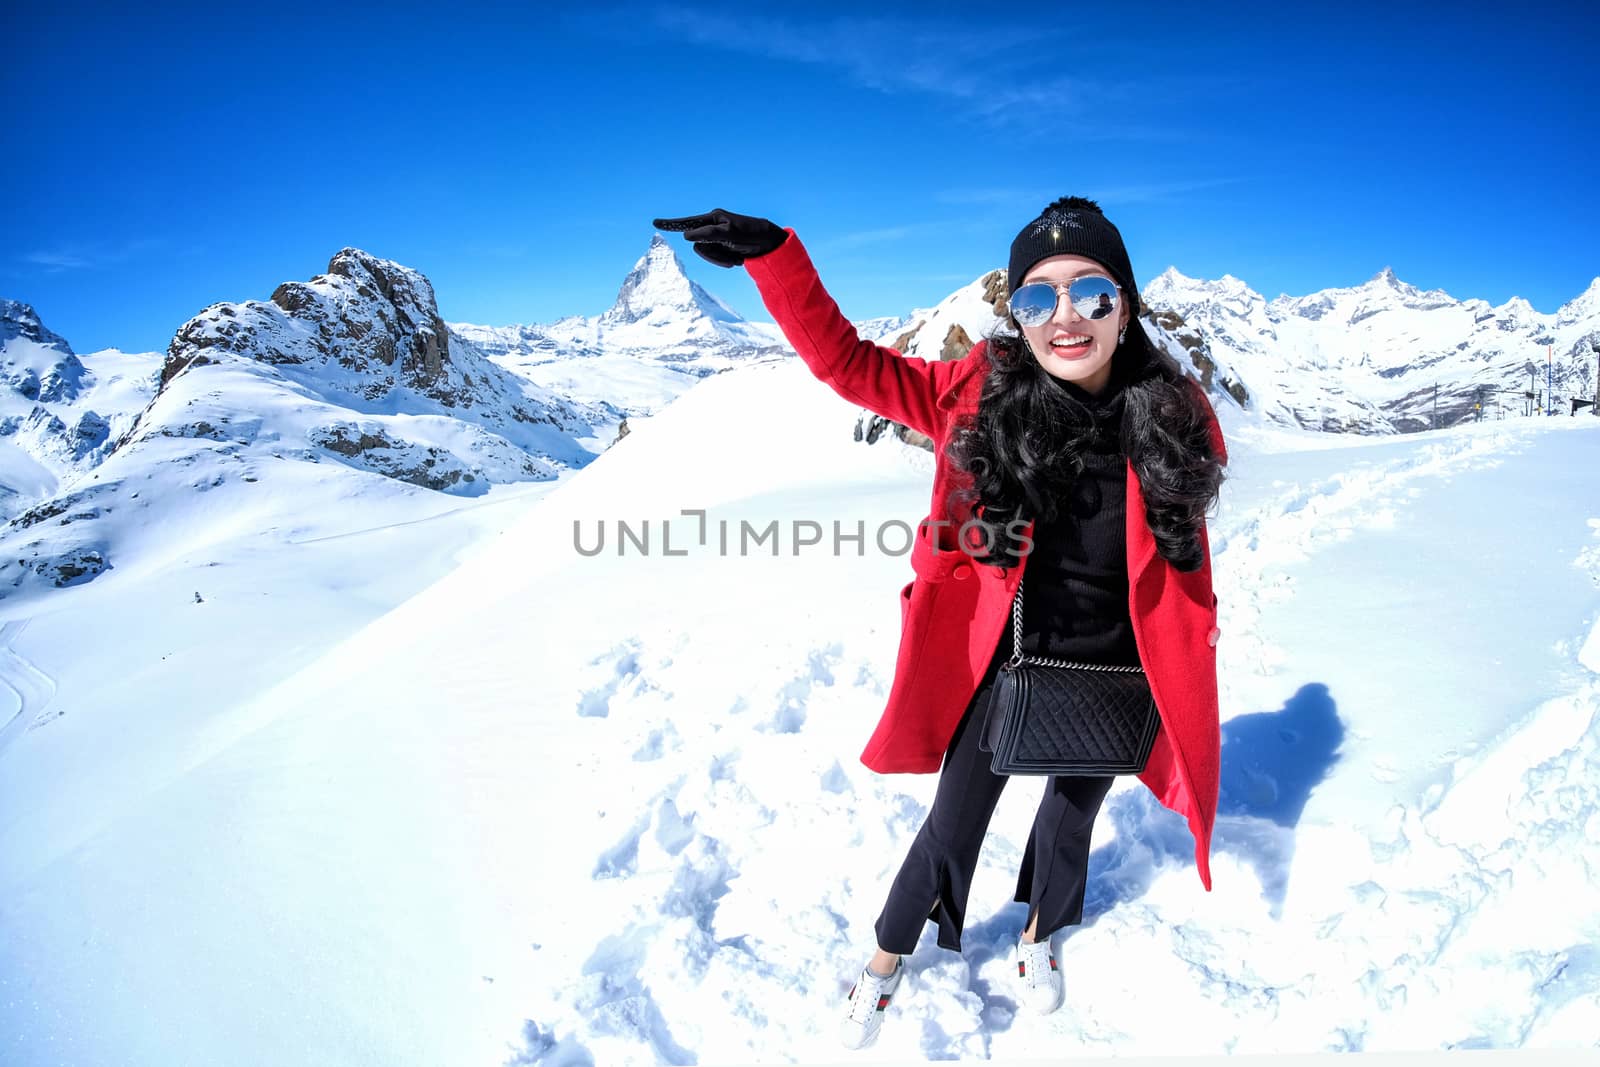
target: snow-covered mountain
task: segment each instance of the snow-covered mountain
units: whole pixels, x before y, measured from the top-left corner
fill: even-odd
[[[1427,429],[1434,425],[1435,386],[1437,390],[1437,426],[1447,426],[1473,414],[1481,398],[1488,416],[1523,413],[1533,363],[1533,392],[1546,392],[1546,353],[1553,354],[1555,410],[1566,413],[1570,397],[1593,398],[1596,353],[1600,351],[1600,278],[1552,315],[1540,314],[1519,297],[1494,308],[1481,299],[1457,300],[1439,290],[1422,291],[1400,280],[1387,267],[1361,286],[1328,289],[1300,297],[1280,296],[1270,301],[1231,274],[1214,281],[1197,280],[1170,268],[1146,285],[1143,297],[1157,312],[1175,316],[1243,377],[1259,411],[1275,421],[1312,429],[1381,433]]]
[[[193,546],[171,536],[176,528],[199,544],[291,522],[310,500],[344,501],[370,494],[409,496],[426,489],[477,497],[496,484],[548,480],[585,464],[614,439],[620,416],[604,406],[576,403],[519,378],[449,331],[439,316],[431,284],[416,270],[347,247],[311,282],[285,282],[265,301],[224,302],[209,307],[179,328],[156,375],[114,375],[111,355],[96,377],[24,305],[8,304],[3,357],[10,388],[4,391],[8,487],[17,506],[0,534],[0,596],[79,583],[126,562],[146,566]],[[90,408],[99,396],[111,401],[108,413]],[[49,405],[79,409],[71,421]],[[374,476],[407,488],[373,486]]]
[[[157,353],[127,354],[113,349],[79,357],[65,339],[43,326],[31,305],[0,299],[0,522],[8,519],[31,504],[52,496],[63,482],[98,464],[154,395],[161,356]]]
[[[1555,411],[1566,412],[1570,397],[1592,398],[1600,339],[1600,279],[1552,315],[1542,315],[1519,297],[1495,308],[1478,299],[1459,301],[1440,291],[1418,291],[1385,269],[1364,285],[1269,301],[1231,274],[1215,281],[1193,280],[1171,267],[1146,285],[1144,324],[1152,338],[1207,387],[1215,403],[1238,405],[1280,424],[1325,431],[1369,433],[1411,432],[1432,427],[1436,383],[1439,427],[1470,417],[1481,399],[1487,417],[1523,413],[1533,364],[1533,391],[1546,392],[1545,353],[1552,346]],[[930,360],[960,358],[978,339],[993,331],[1003,305],[1005,273],[997,269],[956,291],[933,308],[914,311],[904,326],[879,336],[881,343]]]
[[[657,233],[604,314],[502,328],[444,323],[426,277],[412,269],[347,248],[312,282],[284,282],[268,300],[215,304],[181,327],[164,357],[108,351],[81,358],[24,303],[0,302],[0,518],[0,591],[81,582],[111,566],[113,516],[191,508],[204,492],[278,476],[274,461],[335,463],[410,484],[467,496],[499,483],[548,479],[583,465],[626,429],[624,417],[653,414],[709,374],[789,356],[775,325],[749,321],[686,276],[672,247]],[[1267,300],[1234,276],[1203,282],[1168,268],[1145,288],[1146,330],[1223,404],[1255,411],[1271,421],[1313,429],[1387,433],[1453,424],[1482,403],[1491,416],[1520,410],[1524,390],[1546,391],[1540,349],[1552,351],[1556,401],[1594,394],[1593,354],[1600,349],[1600,279],[1553,315],[1542,315],[1518,298],[1499,307],[1408,286],[1387,269],[1362,286]],[[921,359],[958,359],[996,326],[1005,273],[997,270],[902,318],[863,320],[861,333]],[[857,436],[874,441],[889,424],[864,412]]]
[[[612,404],[628,415],[653,413],[704,377],[755,360],[778,358],[789,348],[775,324],[749,321],[685,275],[674,249],[660,234],[654,234],[648,248],[623,281],[613,306],[597,317],[570,316],[551,323],[495,327],[453,322],[450,328],[515,373],[574,398]]]

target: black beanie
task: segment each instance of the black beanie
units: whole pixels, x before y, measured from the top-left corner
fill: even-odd
[[[1008,293],[1016,290],[1031,267],[1047,257],[1063,254],[1081,255],[1102,264],[1121,288],[1130,310],[1130,319],[1140,313],[1140,299],[1128,255],[1119,231],[1104,215],[1096,201],[1074,196],[1061,198],[1046,207],[1039,217],[1024,226],[1011,245],[1008,273]]]

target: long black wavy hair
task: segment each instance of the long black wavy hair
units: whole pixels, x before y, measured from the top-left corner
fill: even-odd
[[[967,548],[974,561],[1003,568],[1016,565],[1020,558],[1019,523],[1031,520],[1045,524],[1057,518],[1073,482],[1085,468],[1084,458],[1097,427],[1095,410],[1053,381],[1036,359],[1008,309],[1004,323],[987,338],[986,352],[991,368],[982,387],[977,411],[959,422],[947,447],[947,456],[972,477],[972,485],[956,494],[957,510],[969,514],[968,524],[982,528],[983,549]],[[1121,387],[1120,451],[1132,462],[1146,506],[1146,519],[1161,555],[1180,571],[1195,571],[1204,564],[1200,534],[1205,514],[1217,500],[1223,477],[1223,466],[1210,441],[1207,411],[1197,384],[1185,376],[1175,361],[1151,341],[1137,317],[1131,317],[1126,334],[1112,356],[1112,385]]]

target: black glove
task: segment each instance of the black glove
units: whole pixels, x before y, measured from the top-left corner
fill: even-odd
[[[722,267],[730,268],[742,265],[746,259],[766,254],[781,246],[788,237],[788,232],[767,219],[735,214],[718,208],[706,214],[679,218],[654,219],[653,224],[657,229],[683,233],[685,238],[693,243],[695,252],[708,261]]]

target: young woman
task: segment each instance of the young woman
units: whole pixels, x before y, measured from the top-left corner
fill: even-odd
[[[928,362],[861,340],[826,292],[796,234],[767,220],[722,211],[654,222],[661,229],[682,231],[701,256],[723,267],[746,266],[776,322],[809,368],[843,397],[931,437],[937,459],[932,504],[911,551],[914,579],[902,592],[902,635],[888,704],[861,760],[877,772],[940,773],[934,802],[895,879],[875,926],[877,949],[851,991],[841,1034],[846,1046],[861,1047],[873,1041],[926,921],[936,923],[938,945],[959,952],[968,891],[988,822],[1005,783],[977,742],[998,666],[1012,655],[1011,605],[1026,573],[1022,653],[1081,662],[1143,666],[1162,724],[1141,779],[1161,803],[1188,819],[1201,883],[1210,890],[1209,847],[1217,800],[1220,738],[1214,650],[1218,634],[1204,515],[1217,498],[1227,452],[1204,391],[1148,339],[1138,317],[1140,297],[1120,233],[1091,199],[1058,199],[1020,230],[1009,249],[1007,313],[998,328],[960,360]],[[1016,951],[1019,1000],[1042,1013],[1060,1006],[1064,987],[1049,941],[1055,930],[1081,922],[1093,822],[1114,777],[1049,777],[1021,863],[1015,899],[1029,906]]]

